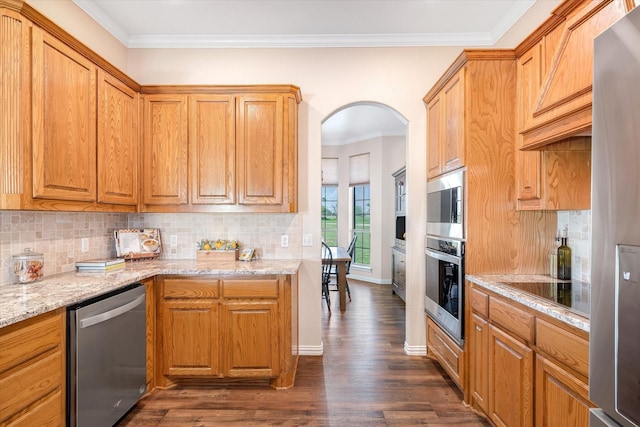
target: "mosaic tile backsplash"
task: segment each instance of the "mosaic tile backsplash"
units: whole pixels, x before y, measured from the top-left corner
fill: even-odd
[[[0,284],[11,283],[11,256],[22,252],[28,247],[44,255],[44,275],[74,271],[76,261],[104,257],[115,257],[113,231],[120,228],[160,228],[162,236],[163,250],[162,259],[194,259],[196,255],[196,243],[202,239],[229,239],[238,240],[242,247],[254,247],[258,257],[264,259],[298,259],[302,257],[301,235],[302,231],[302,217],[296,214],[157,214],[79,213],[15,211],[0,211]],[[287,248],[280,248],[280,235],[289,235],[289,244]],[[89,252],[82,252],[82,238],[89,239]],[[172,245],[172,235],[176,244]]]

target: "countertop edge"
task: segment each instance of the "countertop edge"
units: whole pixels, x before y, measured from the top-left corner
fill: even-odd
[[[517,302],[578,329],[588,333],[590,330],[590,322],[588,318],[581,316],[550,302],[547,302],[541,298],[526,292],[500,284],[504,281],[505,275],[466,275],[465,278],[471,282],[507,298]]]
[[[161,260],[127,263],[126,269],[105,273],[91,273],[69,272],[49,276],[40,281],[26,284],[0,284],[0,329],[30,318],[112,291],[136,282],[160,275],[293,275],[298,273],[302,260],[293,260],[273,260],[222,262],[201,262],[194,260]]]

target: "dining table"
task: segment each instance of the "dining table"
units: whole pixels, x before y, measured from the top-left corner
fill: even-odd
[[[346,311],[346,289],[347,281],[346,276],[347,264],[352,260],[345,248],[337,246],[338,247],[330,247],[332,258],[332,263],[336,266],[337,274],[337,281],[339,293],[340,307],[340,311]],[[329,260],[323,257],[321,263],[326,264]]]

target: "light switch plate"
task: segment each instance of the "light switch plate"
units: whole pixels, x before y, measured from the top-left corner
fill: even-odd
[[[84,253],[88,252],[89,250],[89,239],[87,238],[81,238],[81,252]]]
[[[281,235],[281,247],[283,248],[287,248],[289,243],[288,235]]]
[[[170,235],[170,246],[177,246],[177,235]]]
[[[311,234],[303,234],[302,239],[302,246],[307,247],[309,247],[313,245],[313,235]]]

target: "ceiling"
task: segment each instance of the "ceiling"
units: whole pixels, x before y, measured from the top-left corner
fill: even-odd
[[[72,0],[76,4],[108,30],[126,46],[132,48],[191,47],[223,48],[254,47],[369,47],[394,46],[492,46],[537,0]]]
[[[561,0],[71,0],[129,48],[306,48],[353,47],[444,46],[491,47],[536,3],[551,7]],[[336,113],[327,119],[322,125],[322,143],[329,145],[345,144],[375,137],[406,134],[406,120],[394,111],[382,105],[365,103],[351,106]]]

